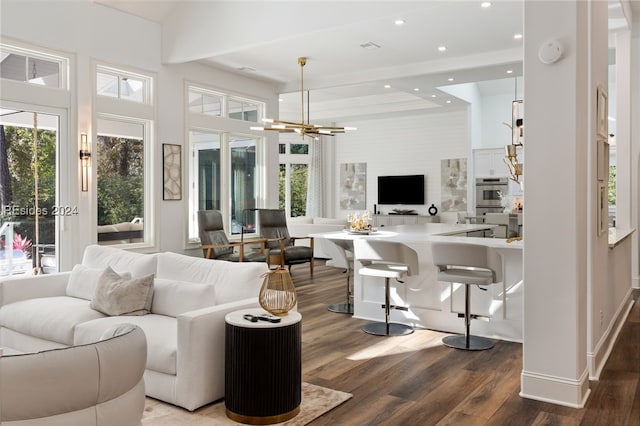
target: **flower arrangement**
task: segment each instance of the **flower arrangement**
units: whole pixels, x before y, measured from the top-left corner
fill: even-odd
[[[372,214],[368,211],[364,211],[366,212],[358,213],[360,212],[349,214],[347,218],[350,226],[350,230],[355,232],[371,230],[372,226],[371,224]]]
[[[31,258],[31,253],[32,241],[29,239],[24,237],[18,233],[14,233],[14,236],[12,248],[15,252],[22,252],[26,258]],[[0,241],[0,250],[6,250],[6,241],[3,237]],[[20,256],[16,253],[15,256]]]

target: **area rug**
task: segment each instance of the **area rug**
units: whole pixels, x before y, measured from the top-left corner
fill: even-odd
[[[227,418],[223,401],[203,407],[193,412],[149,398],[146,398],[145,409],[141,423],[146,426],[195,426],[200,425],[217,426],[242,425]],[[277,423],[277,425],[290,426],[301,426],[305,425],[351,398],[352,394],[334,390],[304,382],[303,381],[300,412],[297,416],[283,423]]]

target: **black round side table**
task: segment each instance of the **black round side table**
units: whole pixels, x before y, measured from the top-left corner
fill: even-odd
[[[229,418],[240,423],[259,425],[283,422],[294,417],[299,413],[301,398],[301,314],[292,310],[278,322],[259,320],[254,322],[244,318],[247,314],[255,317],[266,313],[262,308],[240,310],[227,314],[225,318],[225,399],[226,413]]]

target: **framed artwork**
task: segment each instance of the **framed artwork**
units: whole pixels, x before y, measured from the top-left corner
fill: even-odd
[[[163,144],[163,200],[181,200],[182,196],[182,175],[181,152],[181,145],[173,144]]]
[[[455,159],[445,159],[441,160],[441,205],[442,211],[467,211],[467,158],[457,158]]]
[[[600,181],[608,181],[609,177],[609,144],[606,140],[600,139],[598,140],[597,161],[597,179]]]
[[[608,193],[607,189],[608,183],[606,182],[598,182],[598,209],[597,216],[598,236],[602,235],[608,231]]]
[[[364,210],[366,207],[366,163],[344,163],[340,165],[340,208],[344,210]]]
[[[597,134],[599,138],[608,139],[608,97],[607,93],[605,89],[599,86],[597,89]]]

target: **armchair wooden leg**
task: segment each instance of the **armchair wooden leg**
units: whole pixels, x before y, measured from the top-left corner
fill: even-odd
[[[311,258],[310,263],[310,275],[313,276],[314,268],[314,258]]]

